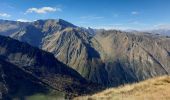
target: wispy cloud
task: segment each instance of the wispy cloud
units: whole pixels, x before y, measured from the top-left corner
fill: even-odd
[[[41,8],[31,8],[27,9],[26,14],[28,13],[32,13],[45,14],[49,12],[54,12],[59,11],[59,12],[63,10],[61,8],[47,7],[43,7]]]
[[[147,24],[137,21],[132,21],[127,24],[139,25],[147,25]]]
[[[132,11],[131,14],[134,15],[138,15],[141,14],[137,11]]]
[[[99,16],[82,16],[79,18],[83,19],[92,20],[99,19],[103,19],[105,17]]]
[[[104,25],[94,26],[91,28],[100,29],[104,29],[108,30],[112,29],[123,30],[131,29],[131,27],[126,27],[125,25],[121,24],[102,24]]]
[[[154,25],[153,28],[158,29],[170,29],[170,24],[156,24],[158,25]]]
[[[12,16],[6,13],[0,13],[0,17],[10,17]]]
[[[24,19],[17,19],[17,21],[24,22],[32,22],[30,20]]]

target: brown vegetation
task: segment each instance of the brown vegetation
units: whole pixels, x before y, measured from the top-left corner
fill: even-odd
[[[162,76],[164,77],[160,77],[147,80],[142,82],[129,85],[121,86],[117,88],[106,89],[106,90],[99,93],[97,93],[91,96],[87,96],[75,98],[75,100],[169,100],[170,98],[170,76]]]

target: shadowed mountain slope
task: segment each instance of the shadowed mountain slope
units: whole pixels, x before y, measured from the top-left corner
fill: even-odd
[[[27,96],[32,95],[36,93],[48,93],[50,89],[50,87],[48,86],[40,80],[16,66],[8,62],[1,60],[0,61],[0,87],[1,99],[6,100],[11,100],[13,98],[17,98],[22,99],[26,97]]]
[[[93,87],[93,84],[87,81],[79,74],[75,71],[69,67],[57,60],[52,54],[39,49],[31,46],[29,44],[20,42],[16,40],[6,37],[0,36],[0,59],[2,59],[7,62],[9,62],[14,65],[17,66],[18,69],[23,70],[23,72],[30,74],[30,75],[44,83],[48,86],[55,90],[60,91],[72,96],[81,95],[93,92],[95,90],[97,91],[99,88],[97,84],[96,85],[95,83],[96,87]]]

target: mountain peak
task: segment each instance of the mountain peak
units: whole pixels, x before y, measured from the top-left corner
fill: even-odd
[[[39,20],[38,20],[32,23],[46,24],[50,25],[48,24],[54,25],[58,25],[66,27],[77,27],[75,25],[71,24],[71,23],[66,21],[62,19],[46,19],[42,20],[43,19]]]

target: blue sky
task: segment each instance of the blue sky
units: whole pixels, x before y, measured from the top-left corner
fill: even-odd
[[[103,28],[110,29],[108,28],[129,29],[137,29],[141,30],[144,29],[157,28],[161,27],[164,28],[169,28],[170,26],[170,0],[0,0],[0,19],[16,20],[25,21],[33,21],[39,19],[56,19],[60,18],[68,21],[76,25],[84,27]]]

